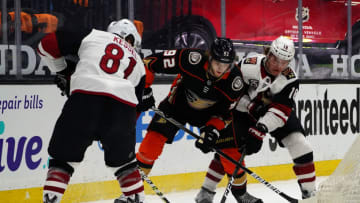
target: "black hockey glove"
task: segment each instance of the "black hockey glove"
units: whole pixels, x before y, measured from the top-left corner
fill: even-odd
[[[203,153],[207,153],[211,151],[214,147],[217,139],[219,138],[220,134],[218,130],[215,127],[211,126],[204,126],[200,128],[200,137],[202,138],[197,139],[195,143],[195,146],[200,149]]]
[[[66,95],[68,98],[70,95],[70,80],[71,76],[75,71],[76,66],[77,62],[70,60],[66,60],[67,67],[63,70],[57,73],[54,79],[54,82],[61,91],[61,95],[64,96]]]
[[[246,144],[246,154],[249,155],[256,153],[260,150],[263,142],[263,138],[265,137],[267,132],[268,132],[267,128],[264,124],[258,123],[257,122],[256,127],[250,127],[248,130],[248,136],[245,142]]]
[[[154,106],[155,106],[155,100],[153,95],[152,88],[150,87],[146,88],[145,88],[143,92],[142,100],[137,106],[137,110],[138,112],[142,112],[146,111],[150,108]]]
[[[54,82],[61,91],[61,95],[64,96],[66,95],[68,98],[70,94],[70,77],[68,77],[62,74],[58,73],[57,73],[54,79]]]
[[[264,116],[267,111],[267,105],[263,103],[265,102],[259,101],[254,101],[250,103],[247,108],[250,115],[257,120],[261,117]]]

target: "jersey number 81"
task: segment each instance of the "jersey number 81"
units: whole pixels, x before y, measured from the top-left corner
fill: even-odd
[[[105,51],[105,55],[103,55],[100,62],[100,66],[103,71],[109,74],[113,74],[117,72],[120,66],[120,61],[124,56],[124,52],[122,48],[116,44],[110,44],[106,46]],[[132,57],[128,57],[130,61],[127,67],[125,68],[124,73],[124,77],[126,80],[129,75],[130,75],[134,68],[136,64],[136,60]],[[109,68],[109,61],[111,61],[111,65]]]

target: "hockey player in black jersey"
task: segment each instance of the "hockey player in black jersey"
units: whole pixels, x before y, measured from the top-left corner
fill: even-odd
[[[169,50],[149,56],[143,60],[150,70],[159,73],[178,74],[172,85],[169,94],[159,105],[159,109],[172,118],[183,124],[187,123],[200,128],[202,139],[195,142],[196,147],[205,153],[210,151],[219,135],[219,131],[225,127],[226,121],[232,119],[230,110],[234,108],[236,103],[243,92],[243,85],[240,71],[234,61],[235,57],[235,53],[231,39],[221,38],[217,38],[213,43],[209,51],[197,49],[187,49]],[[146,135],[139,148],[137,155],[137,159],[142,169],[148,175],[156,160],[161,153],[165,143],[171,144],[175,135],[179,129],[175,126],[156,114],[150,124]]]
[[[289,62],[293,59],[295,52],[293,41],[281,36],[273,41],[270,47],[265,50],[265,54],[260,54],[250,57],[244,58],[239,64],[247,94],[242,96],[233,113],[234,118],[233,123],[221,132],[220,140],[225,140],[225,142],[217,142],[216,146],[238,161],[241,155],[238,149],[244,143],[246,147],[246,154],[249,155],[258,152],[261,148],[263,140],[267,132],[276,139],[280,146],[287,148],[294,163],[293,169],[297,177],[299,183],[303,198],[309,198],[315,194],[315,169],[313,161],[313,149],[305,138],[304,131],[299,120],[296,116],[293,110],[295,104],[294,100],[299,88],[299,83],[296,75],[289,66]],[[201,190],[195,198],[197,203],[212,203],[214,197],[216,186],[225,174],[232,176],[235,166],[225,159],[216,155],[210,164]],[[262,200],[252,196],[246,190],[247,179],[243,170],[239,170],[231,189],[233,195],[239,203],[261,203]]]

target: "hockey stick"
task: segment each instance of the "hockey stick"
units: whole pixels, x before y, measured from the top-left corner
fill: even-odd
[[[285,199],[292,203],[297,203],[300,201],[297,199],[293,198],[286,194],[281,191],[273,185],[268,182],[259,176],[249,169],[243,166],[237,162],[229,156],[221,151],[221,150],[214,148],[213,149],[214,151],[221,156],[225,158],[232,163],[242,169],[247,173],[273,191]],[[160,110],[154,107],[151,108],[154,112],[173,124],[180,129],[181,129],[190,135],[197,139],[202,139],[201,137],[190,130],[177,121],[172,118],[168,117]]]
[[[170,202],[157,187],[150,179],[140,167],[138,169],[143,180],[145,180],[150,186],[155,193],[166,203],[170,203]]]
[[[228,183],[223,195],[220,203],[225,203],[228,195],[231,189],[233,183],[235,179],[234,177],[236,176],[240,168],[239,165],[236,165],[236,167],[231,177],[231,178]],[[240,149],[241,153],[241,156],[238,162],[239,164],[243,164],[242,163],[245,157],[246,150],[245,145],[243,145],[241,151]]]

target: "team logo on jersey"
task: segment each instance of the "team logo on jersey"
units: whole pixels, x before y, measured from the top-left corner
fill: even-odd
[[[202,55],[198,52],[190,52],[189,57],[189,63],[193,65],[194,65],[198,64],[201,60],[202,59]]]
[[[160,118],[160,119],[156,121],[157,123],[164,124],[167,122],[164,118]]]
[[[235,77],[235,78],[232,83],[232,88],[234,91],[238,91],[242,89],[243,85],[243,83],[240,76],[239,76]]]
[[[257,57],[252,57],[250,58],[246,58],[244,62],[244,64],[256,64],[257,62]]]
[[[256,89],[259,85],[259,80],[251,79],[249,81],[249,85],[254,88]]]
[[[148,68],[150,61],[151,63],[151,59],[144,59],[143,62]]]
[[[288,67],[288,68],[285,69],[282,73],[288,80],[291,79],[295,78],[296,77],[295,74],[292,69]]]

